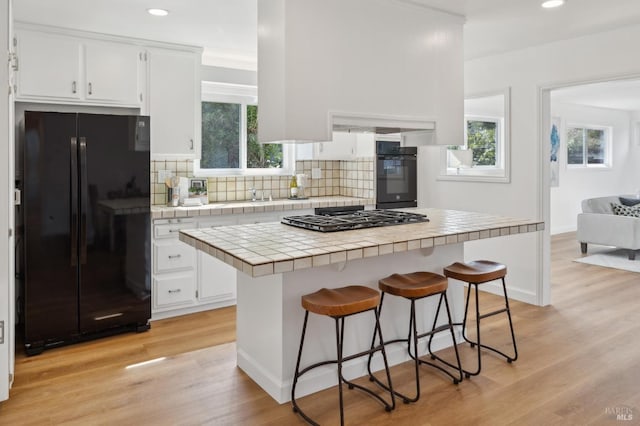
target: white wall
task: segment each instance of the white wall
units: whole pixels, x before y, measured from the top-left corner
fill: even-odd
[[[549,287],[549,197],[548,178],[549,168],[546,162],[549,150],[541,145],[541,110],[544,106],[540,101],[541,89],[640,74],[640,56],[635,54],[640,33],[640,24],[612,31],[473,60],[465,62],[465,92],[471,94],[511,88],[511,183],[480,183],[437,181],[439,153],[431,147],[420,148],[421,181],[419,187],[421,204],[435,207],[463,209],[545,220],[548,229],[543,233],[531,234],[516,238],[502,238],[494,244],[483,242],[468,243],[466,252],[471,256],[505,261],[509,267],[508,283],[511,295],[533,303],[546,304],[550,302]]]
[[[640,161],[640,146],[632,142],[632,114],[627,111],[589,107],[554,102],[552,96],[551,115],[560,118],[561,149],[559,153],[559,187],[551,187],[551,213],[550,234],[575,231],[577,224],[577,215],[581,210],[581,201],[586,198],[622,194],[633,194],[640,186],[640,170],[637,166]],[[612,163],[610,169],[567,168],[566,129],[569,124],[579,124],[611,127]]]

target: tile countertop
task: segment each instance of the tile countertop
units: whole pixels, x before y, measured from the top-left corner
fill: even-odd
[[[180,240],[219,259],[253,277],[268,275],[344,262],[350,260],[379,256],[386,254],[487,238],[491,238],[544,230],[544,222],[463,211],[432,209],[411,209],[412,212],[425,214],[430,218],[428,222],[336,232],[324,233],[294,227],[277,222],[269,223],[223,226],[209,229],[180,230]]]
[[[310,197],[305,200],[300,200],[278,199],[271,201],[245,201],[214,203],[201,206],[191,207],[177,207],[155,206],[151,206],[152,219],[185,217],[196,216],[207,216],[223,214],[237,214],[271,212],[276,211],[309,209],[320,207],[331,207],[357,205],[375,205],[375,199],[340,196],[327,196],[323,197]]]

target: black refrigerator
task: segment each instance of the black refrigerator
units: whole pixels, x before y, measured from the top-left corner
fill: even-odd
[[[23,151],[23,261],[24,281],[22,310],[25,348],[28,355],[38,354],[47,348],[129,330],[144,331],[148,329],[151,312],[150,261],[150,156],[149,117],[138,116],[26,111],[24,116]]]

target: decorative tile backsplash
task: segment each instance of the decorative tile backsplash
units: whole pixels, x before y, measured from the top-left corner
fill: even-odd
[[[307,184],[304,195],[313,197],[322,196],[344,196],[368,198],[375,198],[374,158],[360,158],[353,160],[344,161],[334,160],[313,160],[296,161],[296,174],[303,173],[307,175]],[[210,202],[242,201],[251,199],[251,188],[255,189],[258,198],[264,196],[266,200],[270,194],[273,199],[280,199],[289,197],[289,187],[291,176],[225,176],[227,177],[208,177],[208,193]],[[193,160],[152,160],[151,165],[151,177],[152,201],[153,205],[166,205],[166,184],[158,179],[158,171],[166,170],[179,177],[193,177]],[[313,169],[321,169],[321,178],[311,178]]]

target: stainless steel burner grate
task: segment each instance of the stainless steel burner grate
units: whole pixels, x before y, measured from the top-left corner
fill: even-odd
[[[281,222],[285,224],[321,232],[332,232],[367,228],[424,222],[429,220],[426,215],[401,211],[378,209],[380,210],[366,210],[329,212],[322,214],[310,215],[292,216],[284,217]]]

